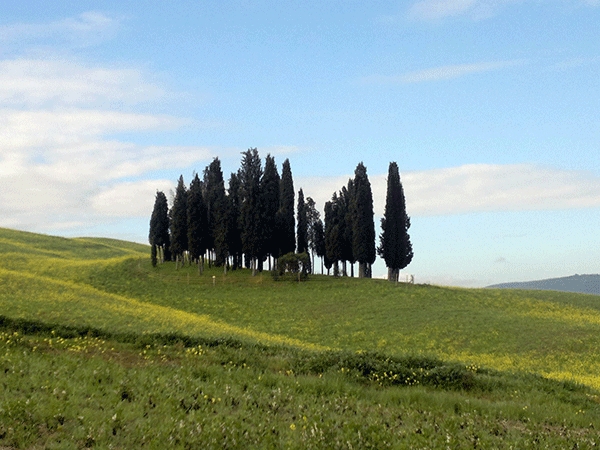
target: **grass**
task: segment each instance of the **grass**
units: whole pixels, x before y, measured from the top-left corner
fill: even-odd
[[[210,269],[200,277],[193,266],[177,270],[170,262],[152,269],[147,246],[107,239],[65,239],[0,229],[0,384],[5,388],[5,401],[0,402],[0,446],[77,448],[86,447],[194,447],[387,448],[463,448],[467,447],[536,448],[592,447],[598,443],[600,371],[600,296],[549,292],[464,289],[417,285],[393,285],[381,280],[334,279],[315,275],[306,283],[274,282],[266,272],[253,279],[246,270],[223,274],[221,269]]]

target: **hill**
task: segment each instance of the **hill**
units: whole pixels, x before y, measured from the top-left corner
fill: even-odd
[[[0,446],[19,448],[41,446],[70,447],[181,447],[235,448],[251,446],[300,448],[471,447],[592,446],[600,423],[599,397],[600,379],[600,303],[597,296],[555,292],[444,288],[421,285],[395,285],[385,281],[314,276],[307,282],[275,282],[267,272],[252,278],[246,269],[226,274],[216,267],[199,276],[194,266],[177,270],[171,262],[151,268],[148,247],[121,241],[89,238],[67,239],[0,229],[0,366],[5,400],[0,406]]]
[[[522,289],[549,290],[600,295],[600,274],[594,274],[580,275],[576,274],[571,276],[524,282],[513,282],[497,284],[489,286],[487,288],[508,289]]]

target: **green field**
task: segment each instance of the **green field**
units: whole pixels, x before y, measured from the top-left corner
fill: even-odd
[[[201,277],[194,266],[177,270],[171,262],[152,269],[147,246],[114,240],[93,238],[67,239],[0,229],[0,325],[0,382],[6,399],[0,403],[0,448],[76,448],[96,446],[102,448],[166,447],[196,447],[397,448],[545,448],[589,448],[599,444],[600,410],[600,296],[551,292],[448,288],[423,285],[393,285],[385,281],[312,276],[308,282],[274,282],[267,272],[252,278],[247,270],[223,274],[221,269],[209,269]]]

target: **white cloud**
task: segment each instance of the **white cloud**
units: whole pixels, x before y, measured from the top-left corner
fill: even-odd
[[[91,200],[91,204],[94,211],[102,216],[115,217],[150,217],[154,203],[156,190],[166,192],[175,187],[173,181],[163,180],[141,180],[143,181],[121,183],[111,187],[94,196]]]
[[[84,105],[88,107],[93,105],[102,106],[114,103],[133,104],[162,97],[165,93],[162,88],[146,81],[140,71],[132,69],[108,69],[101,67],[88,67],[66,60],[17,59],[0,61],[0,103],[4,105],[12,105],[32,107],[40,107],[50,105],[77,106]]]
[[[83,47],[97,43],[111,37],[116,32],[121,20],[96,11],[87,11],[76,17],[68,18],[48,23],[22,23],[0,26],[0,43],[6,45],[10,44],[25,45],[40,44],[47,45],[52,43],[65,44],[77,47]]]
[[[18,60],[0,60],[0,226],[40,230],[87,226],[114,217],[132,217],[149,214],[146,207],[153,202],[155,191],[166,187],[164,180],[133,180],[149,176],[152,172],[187,167],[210,159],[212,152],[206,148],[194,146],[145,146],[115,138],[120,133],[140,133],[159,130],[174,130],[192,122],[187,119],[163,115],[122,111],[122,104],[135,104],[163,94],[161,90],[146,82],[140,72],[133,70],[90,68],[72,61]]]
[[[407,204],[407,210],[410,216],[423,216],[446,215],[488,211],[555,210],[578,208],[600,208],[600,178],[588,172],[547,168],[529,164],[507,165],[473,164],[450,168],[401,173]],[[321,209],[326,201],[330,200],[332,194],[346,184],[350,176],[339,177],[301,178],[294,183],[304,187],[305,196],[312,196]],[[386,191],[386,174],[369,175],[373,193],[375,214],[379,216],[383,215]]]
[[[387,76],[375,75],[364,77],[360,81],[365,84],[406,84],[454,79],[472,74],[488,72],[502,69],[524,63],[522,60],[514,60],[510,61],[497,61],[473,63],[443,66],[416,71],[394,76]]]

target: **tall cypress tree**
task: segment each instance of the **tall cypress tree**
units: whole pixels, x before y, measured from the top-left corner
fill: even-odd
[[[202,192],[202,183],[196,174],[190,185],[187,202],[188,248],[191,258],[197,261],[199,273],[203,271],[204,256],[207,248],[208,234],[208,222],[206,207]]]
[[[373,208],[373,201],[371,187],[367,174],[366,168],[361,161],[358,165],[355,171],[354,186],[355,191],[354,202],[353,245],[353,252],[354,256],[359,263],[359,278],[371,277],[371,266],[376,257],[374,217]]]
[[[281,181],[274,158],[267,154],[263,175],[260,183],[261,209],[263,217],[262,236],[262,251],[266,257],[268,254],[274,258],[279,258],[279,247],[277,215],[280,205],[280,185]]]
[[[311,252],[311,259],[312,263],[311,265],[314,273],[314,257],[316,253],[316,225],[319,220],[320,222],[320,214],[316,207],[315,201],[310,197],[306,197],[305,205],[306,205],[307,226],[308,244],[308,248]]]
[[[281,255],[295,251],[296,247],[295,234],[294,203],[294,190],[292,174],[289,159],[285,159],[282,168],[280,198],[280,207],[278,217],[278,228],[280,232],[280,236],[279,247]]]
[[[216,246],[216,240],[218,236],[222,237],[224,230],[219,228],[224,224],[223,215],[227,212],[222,210],[225,204],[225,188],[223,175],[220,161],[216,156],[211,163],[206,168],[204,172],[203,194],[207,210],[207,217],[209,233],[208,232],[207,248],[214,251],[216,256],[217,253],[223,254],[222,250],[217,251]],[[223,238],[218,240],[223,243]],[[219,263],[223,261],[214,261]]]
[[[179,179],[171,212],[171,250],[177,261],[181,259],[183,262],[183,253],[188,249],[187,230],[187,191],[182,174]]]
[[[325,240],[324,226],[322,220],[319,218],[314,225],[314,251],[321,259],[321,274],[323,274],[323,266],[324,258],[326,253]]]
[[[340,224],[340,212],[339,214],[340,202],[337,193],[334,193],[330,202],[326,202],[325,207],[325,244],[326,254],[325,263],[328,270],[333,264],[334,270],[334,276],[339,276],[339,261],[341,261],[343,256],[343,251],[342,246],[343,242]]]
[[[349,276],[354,277],[354,263],[357,261],[354,255],[353,242],[354,224],[356,213],[355,206],[356,208],[354,180],[349,179],[346,191],[347,200],[346,201],[345,229],[344,238],[344,259],[350,263],[351,272]]]
[[[262,254],[262,219],[260,191],[260,183],[262,172],[260,157],[256,148],[252,148],[243,153],[242,162],[239,174],[241,184],[240,195],[240,214],[242,247],[244,252],[250,260],[253,271],[253,277],[257,273],[258,259]]]
[[[410,219],[406,212],[405,198],[400,178],[398,167],[396,162],[390,162],[388,174],[386,202],[384,216],[381,220],[381,224],[382,232],[380,236],[380,245],[378,248],[378,253],[385,261],[388,268],[388,280],[394,282],[398,281],[399,271],[404,268],[412,261],[413,255],[412,246],[408,232],[410,225]]]
[[[308,229],[306,205],[304,199],[303,189],[300,189],[298,194],[297,217],[297,252],[299,253],[308,252]]]
[[[243,253],[242,247],[240,223],[240,183],[239,178],[236,173],[231,173],[228,191],[229,209],[228,242],[230,256],[233,258],[232,269],[235,270],[242,267],[243,261],[242,257]]]
[[[169,246],[170,248],[169,223],[169,211],[167,199],[165,195],[162,191],[157,191],[153,210],[150,222],[149,239],[150,244],[162,262],[166,259],[170,259]]]
[[[223,195],[218,197],[215,207],[215,213],[213,217],[215,221],[213,230],[214,234],[215,264],[217,266],[223,266],[226,274],[229,254],[229,244],[228,239],[229,235],[230,215],[229,209],[230,205],[229,199],[223,190]]]

